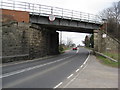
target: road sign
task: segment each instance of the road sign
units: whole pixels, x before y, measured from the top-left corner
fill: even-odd
[[[103,38],[107,38],[105,37],[108,35],[104,34],[102,36]]]
[[[54,21],[55,20],[55,16],[51,14],[50,16],[49,14],[49,19],[50,21]]]

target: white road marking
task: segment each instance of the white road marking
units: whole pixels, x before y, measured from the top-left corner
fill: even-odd
[[[64,82],[60,82],[59,84],[54,87],[55,90],[57,88]]]
[[[78,73],[75,77],[68,82],[63,88],[65,88],[71,83],[78,77],[80,73]],[[87,60],[88,61],[90,54],[90,52],[88,50],[89,54],[85,61],[80,67],[82,68],[84,64],[86,64]],[[88,65],[84,65],[86,66],[79,72],[82,72],[87,66]],[[77,71],[77,70],[76,69],[76,71]]]
[[[68,82],[63,88],[65,88],[71,83],[78,77],[80,73],[78,73],[75,77]],[[81,72],[85,69],[87,65],[80,71]]]
[[[74,75],[72,73],[71,75],[66,78],[68,79]]]
[[[87,62],[90,55],[90,51],[89,54],[84,63],[82,64],[86,64],[86,62]]]
[[[78,53],[78,50],[75,52]]]
[[[79,52],[79,48],[76,52],[77,54]]]
[[[84,65],[79,66],[82,68],[83,66]]]
[[[75,71],[78,72],[80,70],[78,69]]]
[[[87,65],[82,69],[84,70],[87,66]]]
[[[35,66],[33,67],[26,68],[21,70],[13,71],[15,72],[8,73],[1,75],[0,74],[0,78],[8,77],[9,76],[17,74],[28,71],[42,67],[48,65],[58,62],[62,61],[68,58],[73,57],[71,56],[67,57],[66,57],[55,61],[44,64]]]
[[[86,62],[82,63],[85,64],[86,64]]]

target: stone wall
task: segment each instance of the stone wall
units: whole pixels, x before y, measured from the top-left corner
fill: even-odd
[[[29,42],[26,37],[28,36],[24,34],[26,34],[25,31],[27,30],[26,27],[22,28],[24,27],[17,25],[19,24],[14,22],[10,23],[10,22],[6,24],[3,23],[2,28],[2,52],[3,62],[6,62],[11,61],[17,58],[18,57],[22,57],[27,58],[29,54],[29,46],[28,42]],[[24,58],[19,58],[19,59],[23,59]],[[25,38],[26,40],[23,39]]]
[[[33,24],[32,26],[31,24],[32,33],[30,33],[30,41],[29,39],[30,43],[30,57],[34,58],[39,57],[41,57],[47,55],[52,55],[60,53],[58,52],[59,40],[58,36],[59,36],[57,32],[53,30],[45,29],[47,28],[42,28],[38,25]]]
[[[45,29],[47,28],[41,28],[42,27],[38,26],[40,28],[31,27],[30,27],[31,25],[30,24],[22,23],[10,23],[6,24],[3,24],[2,29],[2,50],[3,62],[13,61],[18,60],[23,60],[37,58],[42,57],[48,55],[58,54],[59,53],[58,50],[58,41],[59,43],[58,37],[58,33],[56,31]]]
[[[118,54],[119,53],[118,50],[119,44],[116,40],[111,37],[107,35],[105,36],[107,37],[103,37],[103,34],[106,34],[101,30],[97,31],[99,32],[94,32],[94,50],[102,53],[111,53]]]

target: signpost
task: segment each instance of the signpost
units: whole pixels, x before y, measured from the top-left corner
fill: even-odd
[[[105,38],[108,36],[105,34],[103,34],[102,37]]]

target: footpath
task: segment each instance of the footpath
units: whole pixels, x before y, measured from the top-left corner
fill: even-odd
[[[86,64],[81,70],[81,71],[78,72],[78,75],[75,75],[78,77],[74,78],[74,80],[69,81],[67,85],[63,86],[63,88],[118,88],[118,68],[114,68],[112,67],[106,66],[102,64],[97,60],[95,56],[91,55],[90,56]]]

